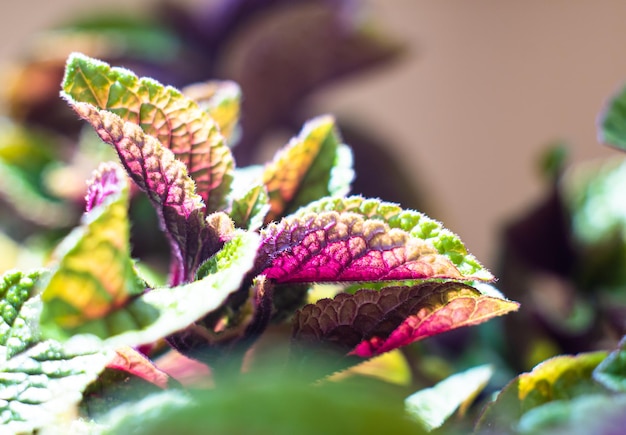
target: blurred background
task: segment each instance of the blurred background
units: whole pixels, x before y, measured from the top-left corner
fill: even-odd
[[[443,2],[420,0],[366,0],[357,13],[379,32],[404,45],[404,53],[392,62],[327,86],[311,95],[309,113],[331,112],[366,127],[399,159],[400,166],[421,196],[427,212],[461,236],[471,252],[490,268],[495,266],[499,252],[496,241],[504,223],[542,197],[545,185],[537,171],[538,158],[548,143],[557,140],[568,141],[571,162],[618,153],[597,144],[594,119],[606,98],[626,79],[625,28],[626,3],[618,0],[543,1],[531,0],[520,2],[450,0]],[[22,0],[18,2],[2,2],[0,17],[0,60],[4,66],[29,59],[35,36],[51,26],[62,24],[105,7],[110,10],[152,13],[157,4],[150,0],[133,1],[113,0],[98,3],[78,0]],[[376,174],[357,172],[359,178],[376,178]]]

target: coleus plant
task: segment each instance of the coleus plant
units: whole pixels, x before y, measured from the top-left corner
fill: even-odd
[[[348,195],[353,177],[351,151],[341,140],[331,115],[312,119],[267,165],[237,169],[228,144],[238,117],[238,93],[233,82],[216,82],[192,87],[195,100],[172,88],[77,53],[68,58],[61,94],[76,114],[91,125],[101,140],[114,147],[121,163],[104,162],[88,182],[85,211],[80,224],[59,244],[50,270],[31,273],[7,272],[2,289],[2,383],[0,387],[3,425],[35,430],[63,415],[68,408],[47,406],[56,397],[47,390],[56,380],[71,399],[62,403],[67,407],[75,405],[88,384],[108,365],[98,381],[102,383],[111,369],[125,371],[162,389],[177,383],[148,359],[171,348],[210,367],[218,387],[228,373],[240,373],[243,357],[271,323],[287,323],[291,328],[290,358],[277,364],[296,374],[307,360],[323,361],[306,380],[314,379],[372,357],[452,329],[473,325],[518,309],[518,303],[505,299],[488,284],[495,279],[468,251],[457,236],[423,214],[384,201]],[[136,193],[129,180],[150,199],[170,246],[171,262],[167,286],[153,285],[130,254],[128,207],[129,196]],[[331,283],[336,296],[317,300],[308,298],[311,287]],[[40,408],[48,412],[46,420],[32,417]]]

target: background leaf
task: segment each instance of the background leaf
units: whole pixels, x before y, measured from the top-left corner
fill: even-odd
[[[63,95],[71,105],[81,102],[90,104],[96,108],[114,113],[124,120],[139,125],[145,133],[158,139],[161,144],[172,151],[176,157],[186,165],[191,176],[197,184],[197,191],[210,212],[223,208],[232,181],[233,159],[214,121],[193,100],[189,99],[172,87],[166,87],[151,79],[139,78],[129,71],[121,68],[112,68],[106,63],[75,53],[68,58],[65,76],[63,80]]]
[[[618,349],[610,353],[596,368],[593,373],[593,378],[609,390],[615,392],[622,393],[626,393],[626,339],[623,337]]]
[[[462,404],[474,398],[486,385],[495,370],[489,365],[482,365],[448,377],[431,388],[421,390],[408,397],[405,401],[405,406],[409,414],[418,421],[429,431],[440,427],[453,413]]]
[[[351,153],[347,147],[341,144],[341,140],[336,129],[334,118],[330,116],[321,116],[307,122],[297,137],[293,138],[287,145],[278,152],[271,163],[266,166],[263,175],[263,183],[266,185],[270,200],[271,209],[265,221],[270,221],[294,211],[300,207],[325,196],[342,196],[348,194],[353,176]]]
[[[598,121],[598,139],[602,143],[626,150],[626,87],[623,87],[613,95],[600,115]]]
[[[73,107],[81,117],[92,125],[102,140],[114,146],[130,176],[142,190],[146,192],[153,203],[170,240],[174,261],[180,263],[173,267],[171,280],[173,285],[190,280],[199,263],[220,248],[203,242],[210,240],[210,230],[204,223],[204,205],[201,198],[196,192],[196,187],[193,181],[188,175],[186,166],[175,158],[174,154],[153,137],[144,133],[139,127],[130,122],[125,122],[115,114],[100,110],[87,103],[74,103]]]
[[[210,273],[203,278],[191,283],[171,288],[162,288],[154,289],[134,298],[125,305],[103,317],[70,329],[62,330],[57,326],[46,324],[46,333],[65,339],[74,334],[92,334],[104,340],[104,345],[114,349],[123,346],[136,346],[152,343],[185,328],[206,314],[218,308],[233,291],[238,290],[246,273],[253,265],[256,247],[258,243],[258,235],[251,232],[238,231],[234,235],[215,256],[208,260],[213,266]]]
[[[603,391],[592,379],[592,373],[595,368],[606,356],[606,352],[595,352],[569,356],[558,356],[545,361],[534,368],[531,372],[522,374],[510,382],[498,395],[495,401],[491,403],[486,407],[477,424],[477,429],[487,431],[491,433],[510,433],[518,422],[526,413],[543,405],[558,401],[568,401],[578,396],[599,393]]]
[[[240,114],[241,90],[237,83],[230,81],[220,81],[214,80],[206,82],[190,85],[183,88],[181,92],[198,103],[199,107],[207,112],[215,122],[219,128],[220,133],[222,134],[230,146],[236,144],[239,134],[239,127],[238,123]]]

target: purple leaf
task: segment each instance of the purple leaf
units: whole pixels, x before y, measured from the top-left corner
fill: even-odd
[[[412,286],[388,287],[379,291],[366,289],[360,290],[353,294],[341,293],[333,299],[323,299],[314,304],[307,305],[300,311],[296,313],[294,320],[293,338],[297,343],[330,345],[343,354],[366,358],[383,353],[425,338],[464,326],[474,325],[518,309],[518,304],[499,297],[487,295],[472,287],[462,283],[452,282],[428,282]]]
[[[175,158],[174,154],[155,138],[144,133],[139,126],[131,122],[125,122],[119,116],[104,110],[100,110],[88,103],[71,103],[75,111],[85,120],[91,124],[102,140],[114,146],[122,162],[130,176],[140,188],[146,192],[156,208],[163,226],[167,231],[174,257],[177,262],[172,273],[172,284],[176,285],[190,279],[198,264],[220,247],[203,246],[203,241],[210,238],[210,228],[204,223],[204,205],[201,198],[195,191],[195,184],[188,174],[185,165]]]
[[[112,195],[118,194],[122,189],[127,188],[126,181],[126,175],[119,166],[113,163],[108,164],[104,163],[96,171],[92,179],[88,181],[88,186],[87,193],[85,198],[86,202],[86,212],[90,211],[94,208],[104,203],[106,199]]]
[[[413,236],[399,228],[390,228],[388,224],[380,220],[367,218],[360,214],[349,212],[340,213],[331,212],[305,213],[288,217],[277,223],[270,224],[262,233],[262,240],[256,265],[263,274],[279,283],[294,282],[359,281],[424,279],[441,279],[474,280],[472,276],[463,275],[451,261],[428,242]]]

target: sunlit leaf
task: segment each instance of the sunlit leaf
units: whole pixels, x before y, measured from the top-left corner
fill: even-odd
[[[74,343],[70,346],[50,340],[38,344],[24,352],[0,364],[0,432],[9,434],[18,433],[30,433],[39,429],[52,427],[56,424],[62,424],[68,416],[74,414],[84,389],[93,382],[111,358],[111,355],[98,348],[91,347],[86,343]]]
[[[269,196],[271,208],[266,220],[270,221],[283,215],[294,211],[299,207],[326,196],[342,196],[348,193],[353,176],[351,153],[341,141],[337,132],[334,119],[330,116],[321,116],[306,123],[298,136],[294,138],[282,149],[276,155],[273,162],[267,165],[263,174],[263,182],[266,186]]]
[[[230,215],[236,226],[244,229],[255,230],[261,227],[270,208],[266,191],[264,186],[260,185],[256,185],[251,188],[240,197],[234,197],[232,204],[232,208]]]
[[[225,53],[227,60],[225,75],[239,83],[243,91],[242,112],[243,140],[234,151],[243,163],[247,159],[260,137],[273,127],[282,126],[286,119],[292,119],[294,108],[301,107],[305,97],[337,79],[358,74],[397,59],[404,48],[395,40],[379,32],[376,25],[366,18],[358,4],[352,4],[347,10],[344,2],[330,2],[308,1],[286,7],[284,2],[258,2],[230,0],[227,8],[216,8],[215,14],[191,18],[200,21],[196,26],[212,36],[227,37],[236,34]],[[213,48],[222,51],[222,44]],[[285,35],[300,35],[300,37],[285,37]]]
[[[41,272],[37,271],[26,274],[18,271],[10,271],[0,276],[0,363],[12,357],[26,349],[38,341],[38,335],[31,326],[36,320],[39,314],[39,301],[30,299],[35,295],[35,284],[41,276]]]
[[[489,431],[493,433],[509,433],[528,411],[551,402],[562,401],[567,401],[581,395],[586,395],[602,391],[601,387],[592,380],[592,373],[596,366],[607,356],[606,352],[595,352],[569,356],[559,356],[545,361],[534,368],[531,372],[522,374],[509,383],[498,395],[495,401],[489,404],[485,409],[477,424],[477,429]]]
[[[419,238],[400,228],[393,228],[384,221],[352,212],[328,212],[299,213],[271,224],[262,231],[262,243],[259,249],[258,267],[267,277],[279,282],[365,281],[386,280],[427,279],[441,278],[463,280],[486,279],[492,276],[482,268],[475,274],[463,274],[446,255],[442,255],[431,240]]]
[[[166,148],[170,149],[176,157],[186,165],[190,175],[196,183],[198,193],[210,212],[222,208],[232,180],[232,172],[234,164],[230,151],[212,118],[193,101],[171,87],[166,87],[151,79],[139,78],[129,71],[121,68],[112,68],[107,64],[80,54],[74,53],[68,58],[62,94],[82,117],[85,109],[79,108],[79,103],[86,103],[96,108],[114,113],[124,120],[139,125],[145,133],[156,138]],[[113,136],[115,142],[120,141],[121,125]]]
[[[52,325],[63,330],[70,330],[79,327],[92,320],[103,318],[125,305],[131,297],[142,292],[145,287],[135,273],[130,255],[129,238],[129,224],[127,215],[128,199],[128,182],[125,174],[118,166],[104,163],[89,184],[87,199],[87,211],[83,217],[81,224],[68,235],[57,249],[56,254],[58,261],[49,278],[43,285],[42,300],[44,304],[42,315],[42,324],[47,327]]]
[[[609,354],[596,368],[593,373],[593,378],[608,389],[615,392],[626,393],[626,339],[623,337],[618,349]]]
[[[441,426],[451,416],[455,410],[465,402],[474,398],[485,386],[493,374],[493,368],[487,364],[448,377],[431,388],[424,389],[408,397],[404,402],[408,413],[430,431]]]
[[[231,293],[239,288],[247,270],[253,266],[258,237],[256,233],[239,231],[233,237],[215,256],[208,260],[212,265],[210,272],[203,278],[187,284],[171,288],[157,288],[135,297],[122,307],[102,317],[71,328],[62,329],[59,324],[55,324],[50,321],[45,325],[47,335],[57,338],[64,339],[76,334],[91,334],[103,339],[106,346],[112,348],[118,348],[122,346],[136,346],[152,343],[186,327],[203,316],[219,307]]]
[[[364,361],[343,371],[335,373],[327,378],[328,380],[337,381],[356,375],[366,376],[383,380],[383,381],[402,386],[409,386],[411,383],[411,369],[406,359],[400,350],[393,350]]]
[[[498,297],[483,294],[476,289],[465,284],[454,282],[426,282],[415,286],[387,287],[379,291],[366,289],[358,291],[354,294],[340,293],[333,299],[323,299],[314,304],[308,305],[296,313],[293,323],[293,338],[296,343],[326,347],[344,355],[348,354],[365,358],[380,354],[425,338],[461,327],[475,325],[517,309],[519,304]]]
[[[188,175],[186,166],[175,158],[174,154],[153,137],[146,134],[135,123],[123,121],[120,117],[112,113],[98,109],[87,103],[74,103],[73,107],[81,117],[92,125],[102,140],[115,146],[123,164],[131,177],[141,189],[145,191],[155,206],[172,245],[173,256],[180,264],[172,280],[175,285],[188,279],[206,253],[203,249],[210,250],[216,247],[203,246],[203,241],[207,239],[209,230],[204,222],[204,205],[201,198],[196,192],[196,187],[193,181]]]
[[[238,125],[240,113],[241,94],[241,90],[235,82],[229,81],[209,81],[209,82],[193,84],[182,89],[182,93],[186,96],[196,101],[200,107],[208,113],[218,126],[221,133],[230,145],[236,144],[238,134]]]
[[[399,205],[375,199],[367,199],[360,196],[352,196],[345,198],[324,198],[308,205],[297,212],[298,216],[314,212],[317,213],[325,211],[348,212],[356,213],[368,219],[384,221],[391,228],[397,228],[407,232],[413,237],[426,241],[436,249],[438,253],[448,258],[459,270],[464,276],[472,276],[472,279],[487,280],[493,280],[493,275],[481,265],[473,255],[469,254],[466,248],[458,236],[443,227],[441,223],[428,217],[422,213],[415,211],[402,209]]]

